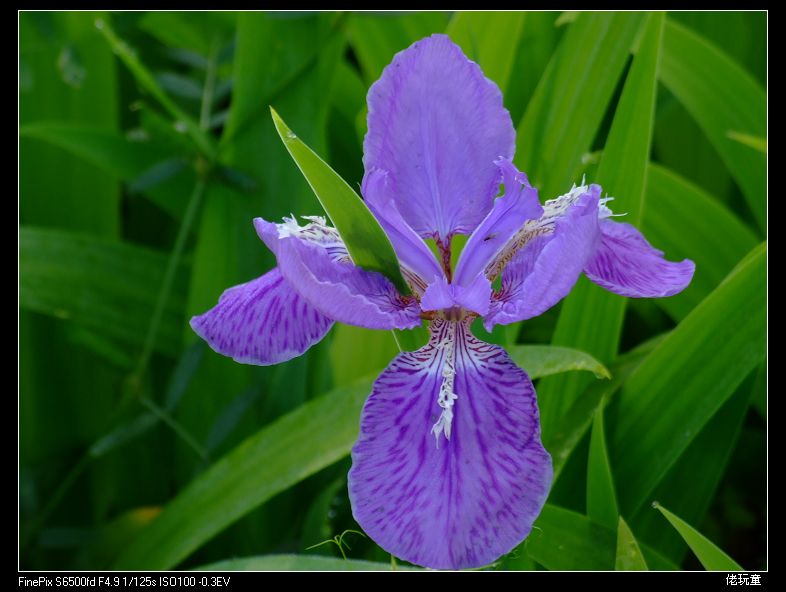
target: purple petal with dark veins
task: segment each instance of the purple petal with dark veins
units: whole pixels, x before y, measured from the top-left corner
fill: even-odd
[[[324,249],[292,236],[279,239],[277,257],[282,274],[294,288],[319,311],[337,321],[373,329],[413,328],[421,325],[420,309],[414,297],[405,298],[399,295],[393,284],[383,274],[364,270],[349,262],[334,262]]]
[[[392,194],[399,211],[410,226],[423,237],[440,237],[444,242],[453,233],[470,234],[489,211],[499,186],[499,174],[494,162],[498,157],[512,158],[515,148],[515,132],[498,87],[484,76],[479,66],[468,59],[446,35],[434,35],[416,42],[397,54],[368,92],[368,132],[364,141],[364,163],[366,172],[376,168],[389,171]]]
[[[420,277],[425,285],[444,275],[443,271],[432,252],[423,240],[407,223],[401,215],[391,195],[388,180],[388,173],[380,169],[374,169],[365,173],[362,186],[362,193],[370,209],[382,226],[392,243],[398,258],[402,264],[410,269]]]
[[[551,458],[541,444],[538,411],[531,381],[524,371],[517,367],[502,348],[476,340],[465,323],[433,322],[431,341],[418,351],[400,353],[377,380],[362,412],[360,436],[352,451],[353,464],[349,474],[349,492],[354,517],[368,535],[385,550],[414,564],[440,569],[457,569],[484,566],[511,550],[527,536],[548,495],[552,477]],[[446,344],[452,340],[455,395],[450,439],[435,437],[431,430],[442,410],[437,400],[451,348]]]
[[[297,357],[323,338],[333,324],[332,320],[319,312],[290,287],[278,269],[274,269],[259,278],[228,289],[222,294],[217,305],[203,314],[192,318],[190,324],[194,331],[209,344],[212,349],[241,363],[260,365],[276,364]]]
[[[620,295],[630,297],[664,297],[677,294],[687,287],[692,279],[695,268],[694,262],[688,259],[678,262],[672,262],[664,259],[664,253],[652,247],[640,232],[628,223],[619,223],[605,219],[600,221],[601,240],[596,252],[585,267],[584,271],[588,278],[605,289]]]
[[[439,278],[428,286],[421,299],[421,308],[425,311],[442,310],[456,306],[465,308],[482,316],[488,313],[492,293],[491,282],[482,274],[476,276],[470,286],[462,286],[455,284],[448,284],[444,277]]]
[[[291,219],[282,224],[274,224],[257,217],[253,222],[260,237],[276,256],[281,273],[291,286],[317,310],[336,321],[374,329],[412,328],[421,325],[420,309],[414,297],[402,297],[391,282],[380,273],[367,271],[353,264],[335,228],[327,226],[322,218],[314,217],[303,227],[296,225]]]
[[[538,200],[537,190],[531,187],[525,174],[518,171],[509,159],[499,158],[496,163],[500,170],[505,188],[505,192],[503,196],[495,200],[493,208],[471,235],[461,253],[452,282],[462,285],[470,284],[477,275],[483,273],[486,267],[524,224],[528,220],[540,218],[544,211]]]
[[[600,187],[592,184],[588,192],[584,193],[569,205],[564,213],[558,215],[553,222],[548,222],[554,227],[540,229],[533,227],[533,236],[513,257],[504,269],[500,293],[493,298],[489,314],[484,318],[484,327],[489,331],[497,324],[507,324],[538,316],[559,302],[572,289],[582,270],[596,249],[599,238],[598,210]]]

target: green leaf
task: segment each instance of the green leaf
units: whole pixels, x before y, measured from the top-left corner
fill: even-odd
[[[550,199],[568,190],[580,171],[582,155],[588,152],[622,73],[632,44],[645,15],[641,13],[602,13],[582,12],[570,26],[542,77],[522,119],[517,128],[516,164],[528,174],[533,186],[538,187],[542,198]]]
[[[402,293],[409,294],[409,289],[403,277],[392,245],[383,230],[366,205],[348,184],[326,163],[290,130],[275,110],[271,106],[271,113],[277,130],[288,151],[306,179],[344,241],[355,264],[368,270],[381,273],[390,279]]]
[[[696,437],[653,491],[651,499],[658,499],[691,523],[701,524],[709,509],[717,489],[730,461],[732,453],[738,441],[755,385],[757,369],[738,388],[736,392],[712,418]],[[687,549],[685,543],[674,530],[645,504],[631,517],[631,523],[641,539],[661,550],[664,554],[679,563]]]
[[[385,66],[390,63],[395,53],[404,49],[417,40],[434,33],[442,33],[448,22],[448,12],[430,12],[421,11],[407,14],[388,14],[361,12],[351,14],[346,27],[348,38],[357,57],[365,82],[369,85],[379,78]]]
[[[518,46],[526,15],[523,11],[508,12],[504,11],[470,11],[455,13],[445,32],[456,43],[462,48],[467,57],[480,65],[485,76],[496,83],[505,97],[516,54],[512,49]]]
[[[598,171],[598,182],[608,194],[615,197],[614,207],[617,212],[627,212],[625,220],[636,226],[641,215],[647,163],[649,159],[659,57],[664,17],[662,13],[653,13],[647,17],[644,32],[617,107]],[[552,340],[553,344],[575,347],[593,355],[603,362],[612,359],[617,352],[625,309],[626,300],[595,285],[582,276],[571,293],[564,301]],[[550,379],[540,385],[542,424],[544,435],[554,430],[560,417],[587,384],[587,380],[582,377],[569,376]],[[572,28],[581,22],[581,15]]]
[[[192,176],[170,174],[167,178],[155,177],[156,183],[150,183],[152,172],[165,163],[181,162],[177,170],[168,169],[171,174],[183,171],[182,160],[171,158],[172,152],[158,142],[145,140],[135,141],[122,136],[118,132],[62,121],[52,122],[38,121],[20,127],[20,137],[40,140],[61,148],[121,180],[129,183],[147,181],[142,187],[136,187],[137,191],[143,192],[155,203],[178,219],[186,207],[189,192],[193,185]]]
[[[731,59],[701,36],[668,19],[664,32],[663,57],[660,79],[692,115],[716,150],[739,185],[762,232],[766,227],[766,155],[743,144],[729,136],[729,132],[766,139],[766,92],[754,79]]]
[[[648,569],[646,561],[634,536],[624,519],[620,515],[618,524],[617,537],[617,548],[615,566],[615,571],[647,571]]]
[[[646,204],[642,222],[642,230],[652,244],[665,252],[670,260],[692,259],[696,264],[696,271],[689,287],[674,297],[657,299],[655,302],[676,320],[682,319],[712,291],[741,259],[758,243],[755,234],[722,204],[699,188],[671,171],[651,162],[648,170]]]
[[[706,570],[717,571],[743,571],[743,568],[724,552],[691,526],[659,504],[655,501],[654,507],[659,510],[679,533],[697,557]]]
[[[370,390],[370,380],[352,386],[338,389],[303,405],[258,431],[192,481],[133,542],[117,562],[116,569],[138,569],[161,570],[172,568],[225,528],[267,500],[348,454],[358,433],[360,409]]]
[[[22,226],[20,233],[20,305],[24,308],[83,324],[110,337],[138,346],[144,343],[150,317],[156,304],[157,288],[162,282],[168,258],[163,254],[137,246],[64,232]],[[184,271],[181,268],[174,292],[165,309],[161,322],[156,346],[159,351],[172,354],[179,351],[182,332],[184,301]]]
[[[372,330],[359,327],[341,324],[337,324],[333,330],[333,336],[329,353],[335,386],[345,386],[364,376],[381,372],[399,351],[393,333],[389,331]]]
[[[587,471],[587,489],[586,498],[587,514],[590,519],[609,528],[613,528],[621,518],[618,511],[613,477],[606,448],[603,417],[604,406],[600,405],[595,412],[590,443]]]
[[[193,119],[184,112],[162,89],[148,69],[139,59],[135,51],[119,38],[106,20],[98,19],[95,24],[110,45],[117,56],[125,65],[134,77],[140,86],[152,95],[170,114],[177,121],[182,123],[196,146],[207,158],[212,159],[215,155],[215,148],[212,141]]]
[[[599,379],[610,379],[611,375],[606,367],[590,355],[584,352],[565,347],[534,345],[516,345],[508,348],[508,352],[515,363],[524,369],[534,379],[570,371],[585,371],[592,372]]]
[[[608,400],[621,386],[632,372],[664,337],[660,336],[642,344],[633,350],[616,359],[612,365],[610,373],[612,378],[608,381],[597,381],[590,384],[562,417],[556,430],[548,439],[544,439],[544,445],[552,456],[555,482],[557,481],[566,462],[589,428],[598,408],[604,400]]]
[[[120,179],[128,181],[139,175],[157,163],[167,158],[171,155],[153,142],[134,142],[111,130],[101,129],[63,121],[37,121],[23,126],[19,130],[19,135],[26,138],[35,138],[58,146],[115,176]]]
[[[391,564],[351,559],[347,560],[322,556],[293,555],[268,555],[226,560],[195,568],[196,571],[391,571]],[[423,571],[418,567],[396,566],[399,571]]]
[[[729,138],[760,152],[766,155],[767,151],[767,142],[766,138],[742,133],[731,130],[726,134]]]
[[[613,471],[619,482],[626,485],[620,492],[620,508],[627,515],[640,507],[671,466],[742,381],[764,358],[766,347],[766,242],[756,247],[729,275],[720,286],[685,318],[633,373],[614,402],[614,418],[609,439]]]
[[[536,522],[531,533],[521,546],[531,558],[550,570],[610,570],[614,568],[616,552],[616,536],[615,531],[593,522],[587,517],[572,511],[546,503]],[[678,570],[677,566],[643,544],[641,549],[648,564],[654,570]]]
[[[151,34],[166,46],[173,48],[186,48],[206,57],[210,52],[213,44],[217,38],[228,37],[232,32],[236,14],[232,13],[216,11],[206,12],[195,11],[191,12],[178,12],[155,11],[145,13],[139,22],[139,28]]]

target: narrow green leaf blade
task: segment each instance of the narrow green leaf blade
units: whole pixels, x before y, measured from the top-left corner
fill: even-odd
[[[530,535],[518,549],[524,549],[531,558],[550,570],[610,570],[614,568],[616,552],[616,538],[615,531],[593,522],[587,517],[575,512],[547,503],[537,520]],[[641,549],[648,565],[654,570],[678,570],[677,566],[649,547],[642,545]]]
[[[713,417],[690,444],[654,490],[650,498],[658,500],[690,523],[701,524],[711,506],[717,489],[725,473],[746,419],[748,407],[759,370],[755,370],[738,388],[736,392]],[[657,547],[667,556],[679,563],[687,549],[685,543],[678,534],[645,504],[629,520],[641,540]]]
[[[222,530],[267,500],[348,454],[358,433],[360,409],[370,390],[370,379],[348,387],[338,389],[307,403],[263,428],[247,439],[191,482],[133,542],[117,562],[116,569],[170,570]]]
[[[766,348],[766,242],[756,247],[729,275],[720,286],[685,318],[633,373],[615,401],[615,418],[609,438],[613,470],[618,480],[627,485],[620,492],[620,505],[622,513],[629,514],[638,508],[693,439],[749,373],[764,359]]]
[[[626,222],[636,225],[641,215],[646,171],[649,155],[657,80],[657,74],[664,17],[663,13],[652,13],[647,18],[643,36],[624,86],[598,170],[598,182],[609,195],[615,196],[614,206],[617,212],[626,212]],[[595,285],[582,276],[571,293],[564,301],[552,342],[556,345],[566,345],[586,351],[604,362],[613,358],[617,351],[621,332],[626,300]],[[569,376],[549,379],[540,385],[544,435],[554,430],[560,417],[587,384],[584,377]]]
[[[604,13],[581,12],[570,26],[542,77],[517,129],[516,164],[527,173],[533,185],[539,188],[542,198],[550,199],[568,190],[580,171],[582,155],[588,152],[622,73],[632,44],[645,16],[641,13],[610,12]]]
[[[611,367],[611,380],[592,383],[574,402],[562,418],[558,427],[543,443],[552,456],[555,482],[557,481],[566,462],[589,428],[598,408],[604,400],[609,400],[619,389],[631,373],[664,337],[659,336],[641,345],[615,360]]]
[[[524,11],[467,11],[455,13],[446,30],[451,39],[460,46],[468,57],[480,65],[485,76],[498,84],[504,98],[511,75],[516,52],[512,49],[518,46],[526,15]]]
[[[756,80],[721,51],[704,38],[672,20],[667,20],[664,35],[663,61],[660,79],[685,107],[699,125],[740,187],[761,231],[766,229],[766,154],[753,149],[728,134],[731,132],[766,139],[767,114],[766,109],[766,93]]]
[[[691,526],[659,504],[655,503],[654,507],[659,510],[679,533],[697,557],[706,570],[715,571],[743,571],[742,567],[724,552]]]
[[[20,232],[20,305],[24,308],[82,324],[104,335],[138,347],[144,343],[151,316],[156,303],[157,288],[162,283],[168,259],[166,255],[142,247],[65,232],[22,226]],[[179,351],[183,323],[185,270],[181,268],[171,297],[162,316],[156,347],[163,352],[173,354]]]
[[[344,241],[355,264],[368,270],[381,273],[390,279],[403,294],[409,293],[409,289],[401,273],[397,258],[389,239],[366,205],[348,184],[326,163],[291,131],[275,110],[271,106],[271,114],[280,137],[298,167],[301,171]]]
[[[587,485],[586,500],[587,514],[590,519],[611,529],[617,525],[619,516],[613,479],[606,448],[603,415],[604,408],[601,404],[596,410],[592,429],[587,470]]]
[[[713,290],[733,268],[758,242],[755,233],[730,210],[715,198],[670,170],[651,162],[647,172],[646,205],[642,221],[642,230],[651,243],[668,254],[669,259],[677,261],[688,257],[696,263],[696,271],[689,287],[674,297],[658,299],[654,302],[676,320],[681,320]]]
[[[392,571],[391,564],[352,559],[343,559],[314,555],[291,555],[268,555],[227,560],[197,567],[194,571]],[[422,571],[419,567],[397,566],[396,571]]]
[[[633,534],[624,519],[620,515],[617,533],[617,545],[615,565],[615,571],[648,571],[647,563]]]
[[[510,355],[514,362],[525,370],[533,380],[539,378],[569,371],[585,371],[592,372],[599,379],[610,379],[611,375],[606,367],[590,355],[584,352],[566,347],[534,345],[518,345],[507,348]]]
[[[151,94],[177,121],[182,122],[197,148],[206,156],[212,159],[215,153],[214,145],[210,138],[191,117],[186,114],[162,89],[151,73],[139,59],[136,53],[121,39],[117,35],[107,21],[99,18],[96,22],[96,26],[103,35],[119,59],[123,62],[142,88]]]

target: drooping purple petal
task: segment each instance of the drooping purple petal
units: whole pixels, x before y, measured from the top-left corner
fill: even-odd
[[[418,276],[419,284],[427,285],[439,277],[445,277],[442,269],[431,251],[423,240],[407,223],[399,212],[391,195],[387,172],[380,169],[374,169],[366,172],[362,186],[362,192],[367,204],[389,237],[399,260],[405,268],[408,268]]]
[[[695,268],[693,261],[686,259],[680,262],[672,262],[664,259],[664,253],[652,247],[640,232],[630,224],[614,222],[604,218],[600,223],[601,239],[597,250],[586,266],[584,271],[588,278],[605,289],[620,295],[630,297],[665,297],[679,293],[691,282]]]
[[[333,324],[332,320],[319,312],[290,287],[278,269],[274,269],[257,279],[228,289],[222,294],[217,305],[208,311],[191,319],[190,324],[194,331],[209,344],[212,349],[241,363],[260,365],[268,365],[280,363],[301,355],[310,347],[322,339]]]
[[[465,323],[434,321],[430,342],[418,351],[400,353],[377,380],[362,412],[360,436],[352,451],[353,464],[349,474],[349,492],[354,517],[368,535],[387,551],[414,564],[440,569],[454,569],[484,566],[512,549],[527,536],[546,499],[552,480],[551,458],[540,443],[539,419],[534,390],[527,374],[515,365],[502,348],[476,340]],[[445,409],[437,403],[446,380],[453,397],[448,430],[436,431]]]
[[[300,227],[291,219],[282,224],[274,224],[257,217],[253,222],[260,237],[276,255],[280,271],[289,284],[317,310],[336,321],[374,329],[412,328],[421,324],[419,307],[414,297],[402,297],[391,282],[380,273],[367,271],[353,264],[335,228],[326,226],[324,219],[313,217],[305,227]]]
[[[493,299],[490,311],[484,320],[484,327],[490,331],[495,324],[507,324],[531,318],[541,314],[564,298],[574,285],[584,267],[596,249],[599,240],[598,215],[600,187],[592,184],[586,191],[573,192],[547,203],[542,219],[524,226],[524,235],[516,240],[521,240],[523,245],[515,254],[504,269],[500,293]]]
[[[537,190],[531,187],[525,174],[517,170],[510,160],[501,158],[495,161],[500,170],[505,188],[505,192],[503,196],[495,200],[493,208],[472,234],[463,249],[454,274],[453,282],[462,285],[467,285],[479,274],[483,272],[485,268],[521,227],[529,220],[540,218],[543,213],[543,209],[538,200]]]
[[[410,226],[423,237],[438,237],[445,241],[453,233],[470,233],[487,214],[498,189],[499,179],[494,161],[499,157],[512,158],[515,146],[515,133],[508,111],[504,108],[501,93],[497,86],[485,77],[477,64],[467,59],[459,47],[444,35],[434,35],[417,42],[397,54],[368,92],[368,132],[364,141],[364,163],[366,171],[378,168],[389,172],[392,193],[399,211]]]
[[[485,276],[481,274],[476,276],[469,286],[462,286],[454,283],[449,285],[444,277],[439,278],[428,286],[421,299],[421,308],[425,311],[431,311],[448,309],[455,306],[461,307],[474,312],[482,316],[488,313],[492,294],[491,284]]]

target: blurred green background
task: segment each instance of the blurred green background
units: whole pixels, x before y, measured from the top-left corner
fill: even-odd
[[[446,31],[500,88],[518,131],[517,162],[546,200],[564,192],[585,173],[618,199],[613,204],[673,261],[688,257],[697,263],[695,280],[683,294],[662,300],[627,300],[601,291],[583,279],[564,302],[541,317],[484,337],[508,345],[518,363],[538,377],[536,351],[552,356],[560,373],[537,381],[545,442],[558,472],[547,506],[528,540],[490,569],[624,569],[643,557],[652,569],[731,569],[719,547],[747,570],[766,569],[766,14],[762,12],[596,13],[76,13],[22,12],[19,16],[19,283],[19,475],[20,565],[22,569],[189,568],[222,561],[222,568],[335,569],[391,568],[391,557],[359,534],[347,533],[343,545],[309,547],[354,528],[346,490],[349,454],[370,382],[399,350],[391,333],[336,326],[325,340],[298,359],[273,367],[242,366],[209,350],[188,328],[188,318],[213,306],[225,288],[264,274],[275,262],[252,228],[252,218],[321,213],[319,204],[278,138],[267,107],[273,104],[292,129],[356,189],[361,179],[366,91],[395,53],[427,34]],[[611,381],[573,370],[576,355],[530,345],[566,346],[587,352],[609,368]],[[689,524],[681,532],[651,505],[655,500]]]

